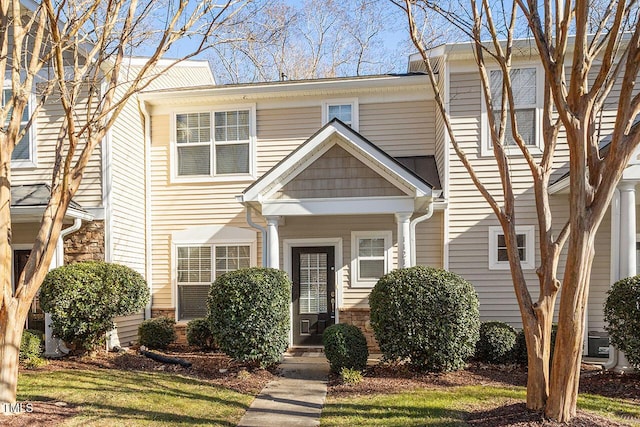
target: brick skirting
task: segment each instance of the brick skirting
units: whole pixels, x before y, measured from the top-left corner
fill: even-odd
[[[370,308],[351,308],[349,309],[340,309],[339,316],[340,323],[344,323],[354,325],[361,329],[364,334],[367,341],[367,345],[370,353],[377,353],[380,351],[376,340],[375,339],[373,330],[370,323]]]

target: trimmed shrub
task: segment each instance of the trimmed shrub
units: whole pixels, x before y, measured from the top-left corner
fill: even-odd
[[[186,336],[188,344],[202,349],[211,349],[215,347],[209,321],[205,319],[195,319],[187,322],[186,332]]]
[[[78,351],[83,352],[95,349],[103,342],[106,333],[115,327],[113,320],[116,316],[124,316],[140,311],[149,301],[149,293],[146,281],[137,271],[123,265],[101,262],[81,262],[60,267],[50,271],[45,278],[40,293],[40,299],[43,310],[51,314],[53,332],[56,336],[69,343]]]
[[[336,324],[330,326],[324,331],[322,339],[324,350],[332,371],[339,373],[344,368],[360,371],[366,369],[367,360],[369,355],[365,336],[359,328],[353,325],[345,324]]]
[[[640,276],[635,276],[620,280],[613,285],[609,291],[605,304],[604,311],[606,324],[605,329],[609,334],[610,340],[613,345],[625,354],[628,361],[636,368],[640,368]]]
[[[376,284],[369,297],[371,312],[371,324],[385,360],[407,360],[415,369],[439,372],[455,370],[463,368],[466,360],[474,354],[475,346],[479,336],[479,304],[477,295],[471,284],[458,275],[444,270],[421,266],[396,270],[382,277]]]
[[[363,377],[361,370],[346,368],[342,368],[340,371],[340,376],[343,384],[354,385],[358,384],[362,381]]]
[[[19,358],[20,362],[26,363],[33,359],[39,359],[43,352],[43,341],[41,336],[42,334],[39,330],[23,330],[21,345],[20,343]]]
[[[143,321],[138,328],[139,340],[139,344],[152,349],[165,349],[178,338],[175,329],[175,320],[167,317],[158,317]]]
[[[256,267],[229,272],[218,277],[211,287],[208,302],[210,328],[215,341],[221,350],[234,359],[241,361],[253,361],[264,367],[276,363],[288,346],[289,324],[289,305],[291,297],[291,283],[285,272],[276,269]]]
[[[488,363],[508,363],[513,357],[513,353],[516,342],[517,333],[513,327],[503,322],[495,321],[491,322],[485,322],[480,325],[479,334],[479,339],[476,344],[475,357],[480,361]]]

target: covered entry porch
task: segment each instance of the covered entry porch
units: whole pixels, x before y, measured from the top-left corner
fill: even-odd
[[[381,275],[395,268],[408,267],[416,263],[416,226],[433,215],[433,198],[439,194],[438,174],[432,157],[393,158],[339,120],[333,120],[244,191],[237,199],[247,208],[248,222],[260,230],[263,236],[263,265],[285,270],[293,280],[292,320],[291,343],[295,345],[317,345],[325,328],[334,323],[349,321],[358,310],[365,312],[368,320],[368,293]]]

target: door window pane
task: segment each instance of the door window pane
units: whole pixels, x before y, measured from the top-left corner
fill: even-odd
[[[327,253],[300,253],[300,287],[299,310],[300,314],[312,314],[327,313]]]

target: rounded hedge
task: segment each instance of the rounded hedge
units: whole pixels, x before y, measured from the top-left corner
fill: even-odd
[[[324,332],[322,338],[325,354],[329,362],[332,371],[339,374],[343,368],[353,369],[360,371],[366,369],[367,361],[369,354],[366,339],[362,331],[357,326],[346,324],[335,324],[327,328]]]
[[[139,344],[152,349],[165,349],[178,338],[175,329],[175,320],[167,317],[158,317],[143,321],[138,328],[139,340]]]
[[[187,343],[191,346],[198,347],[202,349],[211,349],[215,347],[209,321],[205,319],[195,319],[187,322],[186,333]]]
[[[604,311],[606,324],[605,329],[609,334],[610,341],[614,346],[624,353],[630,364],[637,368],[640,368],[640,276],[635,276],[620,280],[613,285],[609,291],[605,304]]]
[[[22,338],[19,351],[19,358],[20,362],[27,362],[32,359],[36,359],[40,358],[43,352],[43,347],[42,332],[35,330],[27,330],[29,329],[23,331]]]
[[[50,271],[45,278],[40,293],[40,300],[43,310],[51,314],[53,334],[74,346],[76,350],[82,352],[95,349],[104,339],[106,333],[115,327],[113,320],[116,316],[123,316],[135,313],[142,309],[149,300],[149,290],[146,282],[140,274],[127,266],[103,262],[83,262],[59,267]]]
[[[514,328],[506,323],[497,321],[485,322],[480,325],[479,334],[479,339],[476,344],[475,357],[480,361],[488,363],[506,363],[512,360],[517,338],[517,333]]]
[[[289,325],[289,306],[291,298],[291,283],[285,272],[276,269],[255,267],[229,272],[218,277],[211,287],[208,300],[209,316],[208,318],[213,337],[220,350],[236,360],[258,362],[262,367],[277,363],[288,345]]]
[[[374,287],[369,297],[371,312],[371,323],[384,358],[388,360],[406,360],[417,369],[437,372],[454,370],[463,368],[467,359],[473,355],[479,334],[479,304],[477,295],[471,284],[458,275],[444,270],[421,266],[396,270],[382,277]]]

